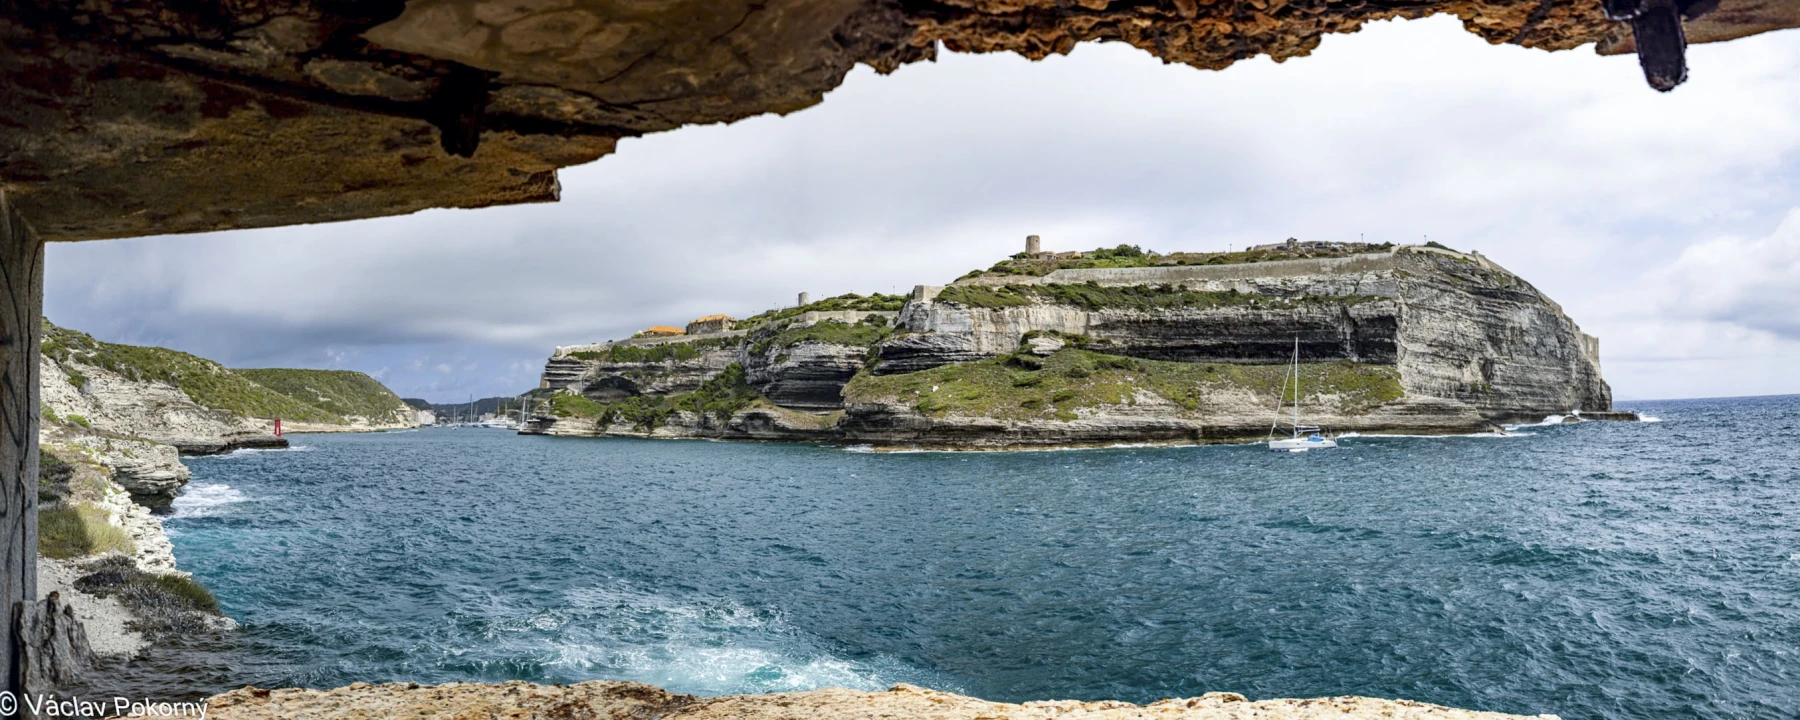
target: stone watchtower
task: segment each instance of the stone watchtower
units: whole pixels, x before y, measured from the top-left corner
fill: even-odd
[[[1041,252],[1041,240],[1039,235],[1029,235],[1026,239],[1026,246],[1025,250],[1026,254],[1035,256]]]
[[[799,292],[797,299],[798,306],[802,307],[810,303],[810,295],[806,292]]]

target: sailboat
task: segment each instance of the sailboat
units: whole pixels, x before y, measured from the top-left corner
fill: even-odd
[[[1275,439],[1275,431],[1279,424],[1280,405],[1276,408],[1276,419],[1272,424],[1269,439],[1269,446],[1272,451],[1303,452],[1314,449],[1325,449],[1338,447],[1335,440],[1323,436],[1318,427],[1300,425],[1299,408],[1300,399],[1299,374],[1299,340],[1296,336],[1291,371],[1291,379],[1294,390],[1294,403],[1292,433],[1290,438]],[[1285,401],[1287,382],[1284,378],[1282,401]]]

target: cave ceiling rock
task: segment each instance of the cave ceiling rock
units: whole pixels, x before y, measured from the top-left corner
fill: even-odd
[[[1561,51],[1591,44],[1607,54],[1637,51],[1632,22],[1609,18],[1601,0],[522,0],[236,0],[217,4],[174,0],[0,0],[0,182],[46,240],[76,240],[284,225],[401,214],[434,207],[473,207],[557,199],[556,169],[597,160],[626,137],[802,109],[818,103],[860,62],[885,73],[938,52],[1013,52],[1036,60],[1090,42],[1126,42],[1168,62],[1215,70],[1261,54],[1279,61],[1312,53],[1326,34],[1354,32],[1368,21],[1449,13],[1486,41]],[[1798,0],[1603,0],[1607,3],[1674,3],[1695,16],[1682,25],[1686,42],[1711,42],[1800,25]]]

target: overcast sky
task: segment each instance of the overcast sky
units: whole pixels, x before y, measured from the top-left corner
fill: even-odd
[[[553,346],[624,337],[643,328],[721,312],[740,317],[793,301],[795,293],[894,292],[947,281],[1019,250],[1029,233],[1057,251],[1130,243],[1161,251],[1218,250],[1287,238],[1413,242],[1429,239],[1486,254],[1543,289],[1601,342],[1604,373],[1620,399],[1797,393],[1800,389],[1800,31],[1692,48],[1692,80],[1668,96],[1647,89],[1633,57],[1599,58],[1586,49],[1554,54],[1486,43],[1442,18],[1375,24],[1355,35],[1327,37],[1315,55],[1278,65],[1260,57],[1219,73],[1167,65],[1123,44],[1088,45],[1035,64],[1013,55],[951,55],[883,77],[861,67],[814,109],[622,141],[616,154],[562,173],[563,202],[286,228],[52,246],[48,258],[48,317],[106,340],[173,347],[239,367],[287,366],[365,370],[401,394],[446,402],[530,389]]]

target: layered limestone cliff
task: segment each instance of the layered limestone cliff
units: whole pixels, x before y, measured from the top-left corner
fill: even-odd
[[[1339,246],[1330,252],[1265,253],[1254,257],[1134,258],[1132,267],[1003,266],[944,287],[920,286],[897,313],[783,311],[738,338],[658,339],[653,347],[562,349],[546,366],[541,410],[525,431],[546,434],[830,440],[851,443],[961,447],[1091,444],[1125,441],[1227,441],[1266,435],[1278,405],[1294,400],[1286,372],[1296,347],[1302,363],[1299,398],[1306,421],[1334,431],[1432,433],[1479,431],[1554,414],[1611,411],[1610,391],[1600,374],[1598,340],[1583,333],[1559,306],[1522,279],[1480,256],[1435,247]],[[661,366],[619,363],[618,353],[661,355]]]

